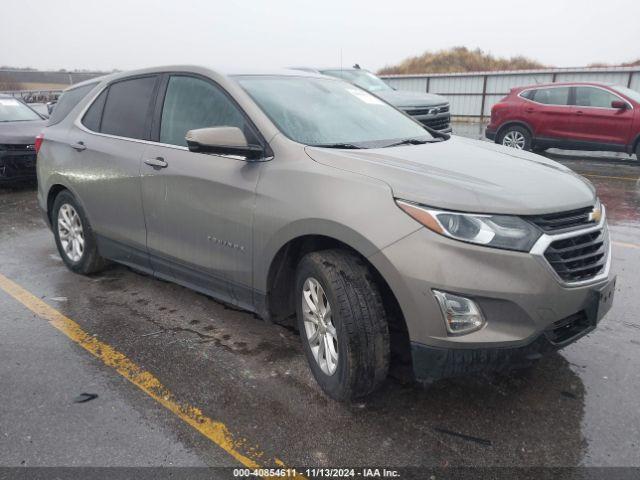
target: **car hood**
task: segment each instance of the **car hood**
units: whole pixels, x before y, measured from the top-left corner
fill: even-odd
[[[425,93],[406,91],[385,90],[374,92],[374,93],[384,99],[384,100],[397,107],[431,106],[440,105],[448,103],[448,100],[440,95]]]
[[[468,212],[527,215],[565,211],[593,205],[595,198],[595,189],[590,182],[558,163],[537,155],[486,142],[452,136],[448,141],[419,145],[409,145],[377,149],[349,150],[336,150],[314,147],[306,147],[307,154],[314,160],[322,164],[375,178],[385,182],[390,186],[395,197],[434,207]]]
[[[48,124],[47,120],[37,120],[35,121],[1,122],[0,123],[0,144],[34,144],[35,138],[43,129]]]

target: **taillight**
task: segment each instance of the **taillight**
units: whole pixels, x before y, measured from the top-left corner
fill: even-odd
[[[40,152],[39,151],[42,145],[44,139],[44,135],[45,134],[41,133],[36,136],[35,141],[34,147],[35,147],[36,154]]]

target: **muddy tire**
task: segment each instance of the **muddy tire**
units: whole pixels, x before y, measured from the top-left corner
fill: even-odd
[[[327,395],[339,401],[347,401],[370,394],[382,384],[388,373],[390,352],[388,323],[380,292],[366,263],[358,256],[349,252],[337,249],[308,253],[299,263],[296,274],[295,293],[297,320],[304,351],[314,377]]]
[[[103,269],[110,263],[98,254],[96,239],[90,224],[82,207],[72,194],[65,190],[58,194],[54,202],[51,214],[51,224],[59,254],[67,267],[74,272],[87,275]]]

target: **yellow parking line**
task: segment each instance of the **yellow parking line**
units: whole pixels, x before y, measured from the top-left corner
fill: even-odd
[[[45,320],[72,340],[129,381],[152,398],[202,434],[246,467],[251,468],[261,468],[261,463],[282,468],[286,468],[281,460],[274,458],[266,458],[263,452],[251,447],[245,439],[238,438],[228,430],[224,423],[212,419],[204,415],[200,409],[177,400],[173,394],[151,373],[143,369],[114,348],[86,332],[75,322],[53,308],[0,273],[0,288],[38,316]]]
[[[623,242],[614,241],[612,242],[614,245],[623,246],[621,247],[631,248],[640,249],[640,244],[629,243]]]
[[[632,181],[636,181],[640,180],[640,177],[635,177],[613,176],[595,175],[591,174],[579,174],[585,177],[595,178],[612,179],[623,180]]]

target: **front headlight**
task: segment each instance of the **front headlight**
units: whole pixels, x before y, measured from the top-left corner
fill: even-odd
[[[503,215],[489,215],[453,212],[433,209],[402,200],[395,200],[399,207],[417,221],[434,232],[462,241],[498,248],[528,252],[539,238],[542,232],[532,224],[517,216]]]

